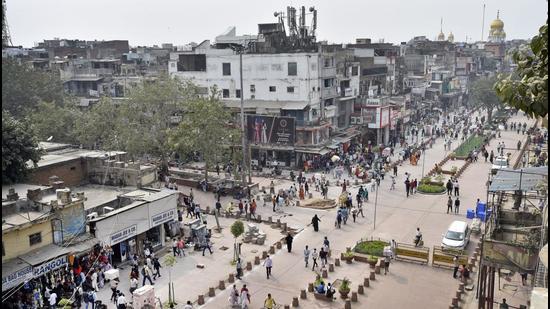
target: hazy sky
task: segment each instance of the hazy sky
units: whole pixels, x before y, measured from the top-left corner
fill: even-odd
[[[440,18],[443,18],[443,30],[446,36],[452,30],[457,41],[481,39],[482,7],[486,3],[484,39],[487,37],[490,22],[495,19],[498,8],[508,39],[524,39],[532,37],[547,19],[547,0],[376,0],[320,0],[316,1],[222,0],[65,0],[7,0],[7,16],[13,44],[29,47],[44,39],[60,38],[93,40],[128,39],[131,46],[170,43],[181,45],[194,41],[198,43],[205,39],[213,39],[231,26],[237,26],[237,34],[257,34],[257,24],[275,22],[274,11],[286,11],[286,6],[315,6],[318,10],[318,39],[336,43],[354,42],[357,37],[377,39],[384,38],[386,42],[397,43],[408,40],[415,36],[424,35],[434,40],[440,30]]]

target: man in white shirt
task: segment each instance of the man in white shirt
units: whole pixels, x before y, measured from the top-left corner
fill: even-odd
[[[267,279],[269,279],[270,275],[271,275],[272,264],[273,264],[272,260],[269,255],[268,255],[266,259],[263,264],[266,268]]]
[[[119,295],[117,299],[117,308],[120,309],[126,309],[126,300],[123,293],[120,293],[120,291],[119,291]]]
[[[50,294],[49,299],[49,303],[51,308],[56,308],[57,300],[57,295],[53,290]]]
[[[310,253],[310,249],[309,251],[307,244],[304,250],[304,254],[305,266],[307,269],[309,260]]]
[[[193,309],[193,307],[191,303],[191,301],[187,301],[186,305],[182,308],[185,309]]]

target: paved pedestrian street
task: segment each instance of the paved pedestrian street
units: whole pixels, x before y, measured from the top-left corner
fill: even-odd
[[[244,244],[241,257],[245,266],[248,261],[253,264],[252,271],[245,271],[242,279],[234,282],[239,291],[245,283],[250,291],[251,301],[250,308],[261,308],[269,292],[278,304],[290,305],[294,297],[298,297],[301,308],[342,308],[345,301],[339,298],[331,303],[314,299],[312,293],[307,293],[307,299],[300,299],[300,290],[306,290],[321,270],[312,271],[304,265],[303,251],[306,245],[311,249],[322,247],[325,235],[330,240],[331,256],[328,263],[334,263],[335,258],[362,238],[389,240],[394,239],[399,243],[412,244],[417,226],[421,229],[425,245],[430,248],[440,245],[443,233],[453,220],[472,221],[465,218],[466,209],[475,207],[476,199],[486,199],[486,183],[491,164],[481,159],[468,167],[459,180],[461,205],[459,214],[446,214],[447,195],[429,195],[417,193],[407,198],[403,183],[405,171],[413,178],[421,179],[422,163],[412,167],[407,160],[399,166],[396,189],[391,192],[389,176],[380,182],[376,212],[376,229],[374,229],[374,206],[375,192],[369,193],[369,201],[364,204],[365,218],[359,217],[354,224],[351,219],[340,229],[334,227],[336,209],[318,210],[293,206],[283,206],[283,212],[273,213],[270,202],[265,206],[258,202],[257,212],[264,220],[271,215],[273,222],[279,219],[295,230],[292,252],[288,253],[285,244],[272,255],[273,263],[272,278],[266,279],[264,265],[254,265],[254,259],[286,235],[265,223],[253,223],[267,234],[265,245]],[[397,308],[405,306],[412,308],[443,308],[449,305],[459,281],[452,278],[452,269],[437,267],[399,260],[392,260],[389,275],[378,274],[356,303],[363,308]],[[197,305],[198,295],[204,295],[205,301],[204,308],[222,308],[229,307],[228,301],[231,284],[227,280],[230,273],[235,273],[235,267],[230,264],[233,254],[233,239],[228,230],[235,218],[221,218],[222,233],[213,232],[213,254],[187,251],[187,257],[179,258],[171,271],[179,307],[189,300]],[[343,262],[328,274],[327,283],[345,277],[351,280],[351,290],[355,292],[372,271],[367,264],[355,262],[348,264]],[[446,155],[443,144],[443,138],[439,138],[425,153],[425,173]],[[487,149],[493,149],[501,141],[511,146],[527,137],[511,131],[503,131],[501,137],[493,139]],[[162,268],[162,277],[155,281],[155,294],[163,299],[167,296],[168,269]],[[195,200],[202,205],[214,207],[215,201],[213,194],[194,190]],[[121,290],[128,290],[128,266],[121,271]],[[319,232],[314,232],[310,222],[315,213],[321,220]],[[288,180],[276,179],[276,189],[286,189],[293,183]],[[341,192],[341,187],[331,186],[329,190],[329,198],[336,199]],[[271,179],[255,177],[253,181],[268,188]],[[479,240],[477,236],[473,236],[467,250],[470,254]],[[105,287],[99,294],[101,299],[108,299],[111,291]],[[534,122],[522,116],[514,116],[509,121]],[[215,229],[215,218],[211,214],[207,218],[209,228]],[[217,289],[220,280],[225,280],[225,291]],[[359,187],[353,184],[349,189],[354,197]],[[210,287],[216,287],[215,296],[207,297]],[[221,204],[226,205],[232,198],[223,196]],[[179,187],[180,192],[188,193],[191,188]],[[516,151],[512,150],[512,162],[516,159]],[[319,197],[320,193],[313,191],[313,197]],[[197,264],[204,264],[205,268],[197,268]],[[225,252],[219,249],[227,246]]]

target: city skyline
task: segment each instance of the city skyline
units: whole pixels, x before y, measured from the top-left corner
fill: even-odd
[[[394,0],[370,4],[365,2],[343,1],[332,3],[321,1],[286,1],[264,2],[247,0],[238,2],[206,0],[199,3],[160,0],[144,9],[145,1],[128,1],[124,0],[113,2],[102,0],[91,2],[58,1],[48,0],[43,1],[29,0],[13,1],[7,0],[7,16],[13,44],[17,46],[31,47],[44,39],[63,38],[67,39],[102,40],[125,39],[133,46],[171,44],[179,45],[206,40],[213,40],[231,26],[236,26],[238,35],[247,34],[257,34],[257,24],[275,22],[274,11],[286,11],[286,6],[315,6],[318,11],[317,40],[326,40],[330,43],[352,43],[357,38],[372,38],[374,42],[382,38],[386,42],[397,44],[411,39],[415,36],[425,36],[433,41],[439,32],[441,17],[443,21],[443,31],[446,36],[452,31],[456,41],[477,41],[481,39],[482,9],[484,2],[486,6],[483,38],[487,39],[490,24],[496,17],[498,9],[508,39],[528,39],[537,34],[539,27],[546,21],[546,3],[542,0],[530,0],[519,2],[485,1],[468,0],[459,2],[427,0],[399,2]],[[32,22],[55,13],[61,14],[61,18],[38,23]],[[311,24],[309,15],[307,24]]]

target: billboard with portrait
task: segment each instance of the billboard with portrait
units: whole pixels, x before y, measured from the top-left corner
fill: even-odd
[[[247,115],[247,136],[250,143],[257,144],[275,144],[291,146],[295,144],[295,119],[291,117],[269,116],[261,115]]]

